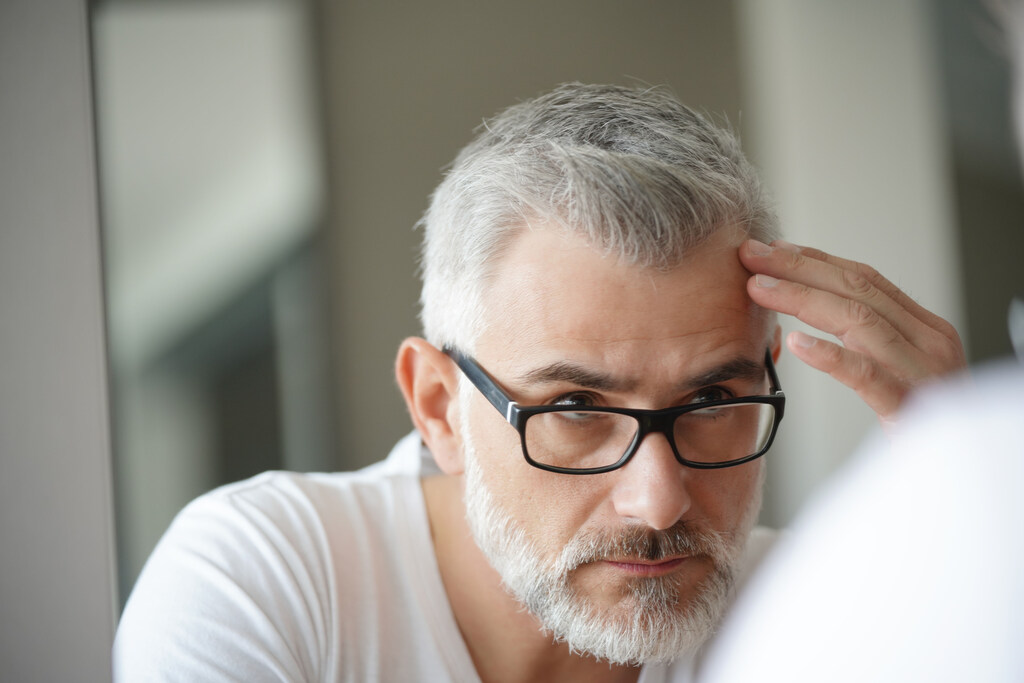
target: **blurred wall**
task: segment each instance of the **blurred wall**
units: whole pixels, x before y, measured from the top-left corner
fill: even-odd
[[[999,3],[958,0],[932,0],[938,65],[943,75],[942,99],[940,107],[948,126],[947,148],[951,161],[953,191],[958,237],[955,245],[963,271],[964,327],[973,363],[1010,354],[1011,345],[1006,328],[1010,295],[1024,298],[1024,186],[1021,175],[1020,149],[1015,140],[1011,105],[1011,65],[1008,58],[1009,45],[991,9]]]
[[[305,0],[207,0],[203,2],[108,0],[91,4],[96,112],[108,321],[120,591],[124,600],[155,544],[177,512],[193,498],[217,486],[271,469],[332,470],[340,467],[333,457],[328,305],[321,246],[324,192],[317,82],[312,69],[309,6]]]

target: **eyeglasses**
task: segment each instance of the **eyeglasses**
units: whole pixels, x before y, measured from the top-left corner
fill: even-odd
[[[612,471],[625,465],[634,455],[647,435],[656,431],[666,437],[678,462],[688,467],[700,469],[716,469],[740,465],[762,456],[771,446],[784,413],[785,401],[769,350],[764,357],[771,394],[714,400],[655,410],[557,404],[536,406],[523,406],[514,401],[475,360],[452,347],[444,349],[471,382],[519,433],[524,457],[529,464],[544,470],[567,474],[594,474]]]

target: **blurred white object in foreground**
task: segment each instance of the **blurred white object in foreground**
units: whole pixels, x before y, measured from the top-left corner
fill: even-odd
[[[700,680],[706,683],[735,683],[745,681],[931,681],[1024,681],[1024,399],[1024,367],[1005,364],[926,392],[912,403],[891,445],[880,435],[866,444],[845,470],[811,502],[747,588],[714,644]]]

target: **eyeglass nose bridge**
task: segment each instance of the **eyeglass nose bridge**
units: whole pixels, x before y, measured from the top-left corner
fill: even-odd
[[[659,433],[663,435],[671,449],[676,460],[681,464],[686,464],[679,453],[675,442],[674,429],[674,424],[678,415],[670,413],[644,414],[634,416],[638,424],[637,431],[627,450],[626,455],[622,458],[620,466],[625,466],[631,460],[647,437],[652,434]]]

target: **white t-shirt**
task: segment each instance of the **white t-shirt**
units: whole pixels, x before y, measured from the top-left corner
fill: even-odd
[[[387,460],[359,472],[340,474],[302,474],[273,472],[221,488],[197,499],[179,514],[149,559],[127,604],[115,640],[114,659],[116,681],[296,681],[480,681],[448,602],[435,557],[419,477],[437,470],[414,433],[399,442]],[[681,661],[670,667],[645,667],[640,682],[689,681],[693,662]],[[745,569],[759,561],[772,541],[772,532],[756,529],[748,546]]]

